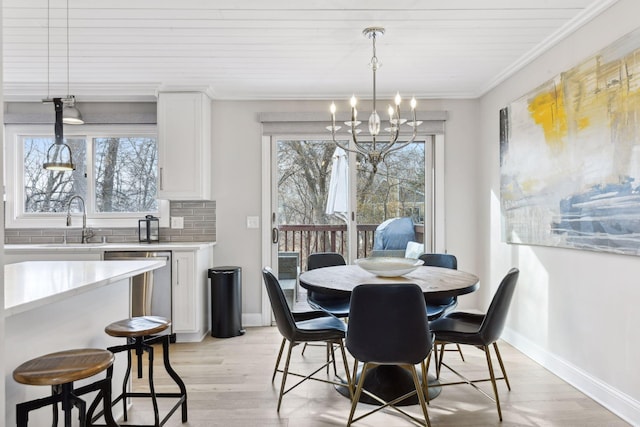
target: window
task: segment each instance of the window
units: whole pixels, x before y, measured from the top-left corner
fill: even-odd
[[[47,151],[54,141],[52,133],[53,126],[16,126],[7,126],[6,148],[7,194],[7,227],[63,227],[65,223],[59,223],[50,219],[65,215],[70,198],[74,195],[81,195],[86,202],[87,216],[92,219],[92,226],[115,226],[132,227],[136,225],[131,219],[137,219],[147,214],[159,215],[159,203],[157,199],[157,146],[155,126],[64,126],[66,142],[71,148],[76,170],[69,172],[48,171],[41,168],[47,157]]]

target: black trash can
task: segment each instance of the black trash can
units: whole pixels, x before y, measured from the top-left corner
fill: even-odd
[[[241,335],[245,333],[242,327],[241,317],[242,311],[241,307],[242,303],[241,294],[241,268],[236,266],[222,266],[208,269],[208,276],[210,280],[211,290],[211,313],[212,319],[211,332],[211,336],[215,337],[224,338],[232,337]]]

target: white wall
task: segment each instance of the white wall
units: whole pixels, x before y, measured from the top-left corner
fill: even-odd
[[[479,269],[482,279],[492,286],[482,286],[479,294],[484,308],[499,281],[511,266],[519,267],[521,273],[504,338],[541,363],[636,425],[640,424],[640,372],[637,368],[640,352],[639,332],[640,312],[635,306],[640,299],[640,258],[636,257],[556,248],[504,244],[501,240],[499,194],[499,109],[547,80],[579,63],[614,41],[640,26],[640,3],[636,0],[622,0],[481,99],[479,170],[477,192],[480,196],[478,232],[476,250],[481,255]]]
[[[213,168],[213,186],[217,209],[217,244],[214,250],[214,265],[234,265],[242,267],[243,287],[243,323],[248,319],[260,319],[262,290],[261,263],[261,239],[263,230],[246,228],[246,216],[261,216],[261,127],[258,116],[260,112],[328,112],[329,101],[244,101],[240,102],[214,101],[212,110]],[[479,113],[479,101],[460,101],[426,100],[419,103],[427,111],[448,111],[449,117],[446,124],[445,151],[447,170],[445,179],[447,251],[458,256],[460,270],[477,271],[476,238],[477,216],[475,210],[478,196],[475,190],[477,171]],[[468,296],[463,299],[460,306],[474,305],[474,297]]]

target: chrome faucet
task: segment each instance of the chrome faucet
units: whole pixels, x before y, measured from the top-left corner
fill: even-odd
[[[88,243],[89,238],[93,236],[93,232],[89,229],[88,229],[86,224],[87,220],[86,207],[84,199],[79,195],[73,195],[69,200],[67,209],[66,224],[67,228],[71,226],[71,213],[70,211],[72,202],[77,198],[82,202],[83,216],[82,230],[81,243]]]

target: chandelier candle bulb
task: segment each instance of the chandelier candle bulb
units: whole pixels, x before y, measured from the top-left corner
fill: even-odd
[[[414,96],[411,100],[410,103],[412,111],[415,110],[416,104],[417,106],[417,102]]]

